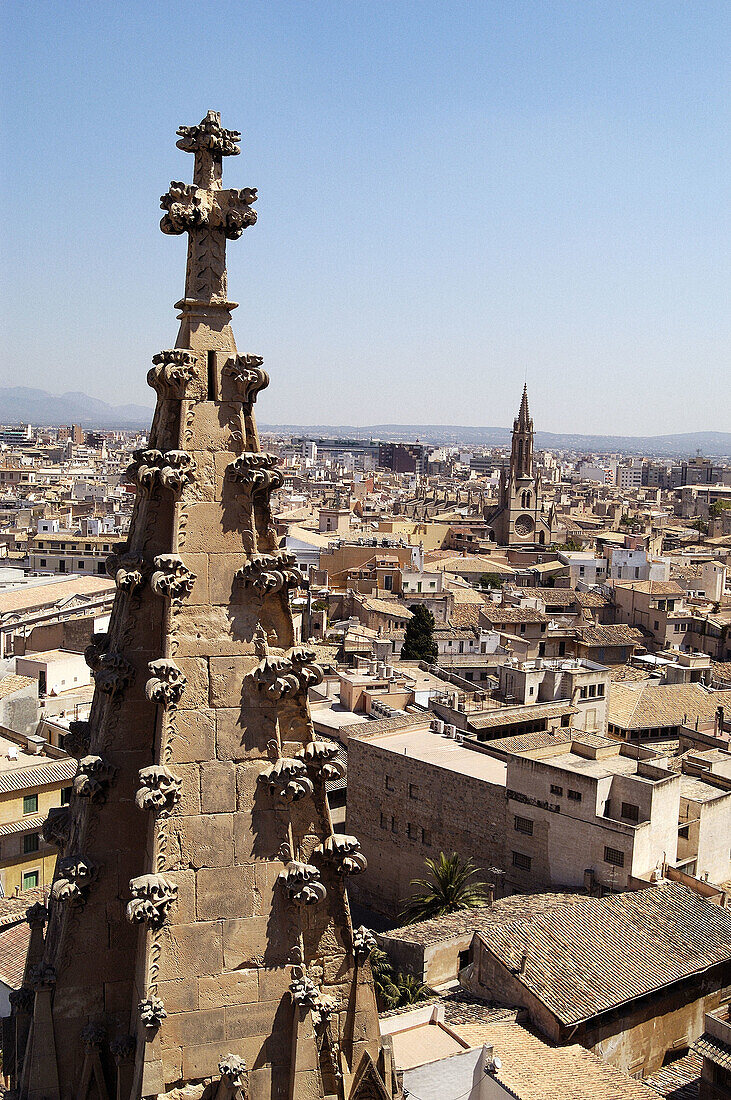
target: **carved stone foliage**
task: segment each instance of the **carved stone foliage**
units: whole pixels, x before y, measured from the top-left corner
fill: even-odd
[[[69,723],[69,732],[65,735],[63,745],[64,750],[70,755],[78,758],[87,754],[90,746],[90,723],[87,721],[74,721]]]
[[[238,131],[224,129],[220,124],[220,116],[217,112],[209,111],[206,116],[199,124],[192,126],[181,125],[177,130],[179,138],[175,145],[180,149],[186,152],[194,153],[205,151],[219,158],[224,156],[239,155],[240,151],[239,145],[242,134]]]
[[[102,653],[96,664],[91,666],[95,683],[101,692],[112,697],[121,695],[134,679],[134,668],[120,653]]]
[[[163,817],[169,815],[176,803],[180,802],[182,780],[172,772],[164,765],[151,765],[140,770],[139,775],[140,784],[135,797],[136,804],[141,810],[154,812]]]
[[[41,828],[42,838],[47,842],[63,851],[69,838],[71,823],[71,814],[68,807],[56,807],[51,809]]]
[[[305,647],[295,647],[288,657],[278,656],[267,656],[249,673],[247,678],[272,701],[278,701],[283,698],[305,694],[309,688],[321,683],[324,677],[324,671],[314,663],[315,652]]]
[[[253,496],[269,493],[282,487],[284,480],[281,471],[276,468],[278,460],[276,455],[264,452],[245,452],[227,466],[227,475],[229,479],[248,488]]]
[[[167,1016],[163,1001],[157,997],[151,996],[140,1001],[138,1007],[142,1024],[147,1028],[154,1030],[158,1030],[163,1021]]]
[[[100,1049],[106,1038],[106,1031],[104,1027],[99,1024],[91,1022],[82,1029],[81,1036],[83,1044],[89,1049]]]
[[[54,986],[56,982],[56,972],[54,967],[46,962],[42,961],[31,968],[28,975],[30,985],[33,990],[48,989]]]
[[[57,861],[56,878],[51,889],[51,895],[54,900],[64,905],[77,907],[84,905],[90,887],[97,877],[97,869],[93,862],[82,855],[77,854],[61,858]]]
[[[289,553],[255,555],[236,572],[235,579],[247,587],[251,587],[262,596],[271,592],[287,591],[293,588],[303,586],[307,583],[302,574],[296,567],[296,557]]]
[[[124,1035],[110,1042],[110,1051],[118,1064],[131,1058],[135,1051],[136,1047],[136,1039],[134,1035]]]
[[[172,181],[168,192],[161,196],[160,207],[167,212],[160,221],[160,228],[166,234],[177,235],[197,229],[222,230],[226,239],[237,240],[245,229],[256,223],[257,215],[252,206],[258,196],[255,188],[216,190],[207,190],[179,181]]]
[[[35,998],[35,991],[31,988],[24,987],[19,989],[10,991],[9,998],[11,1008],[14,1013],[20,1013],[31,1014],[33,1010]]]
[[[48,909],[43,903],[36,902],[26,910],[25,919],[31,928],[44,926],[48,919],[49,914]]]
[[[306,766],[301,760],[288,758],[280,758],[272,765],[260,773],[259,782],[268,789],[270,795],[285,803],[292,803],[313,793],[313,784],[307,774]]]
[[[337,760],[338,748],[334,743],[316,740],[309,743],[296,754],[298,759],[302,759],[311,773],[324,782],[330,782],[340,778],[345,774],[344,766]]]
[[[166,657],[149,662],[148,666],[151,676],[145,687],[146,696],[151,702],[160,704],[166,707],[179,703],[187,683],[185,676],[173,660]]]
[[[243,1100],[247,1100],[249,1079],[245,1059],[232,1054],[227,1054],[217,1063],[222,1083],[232,1089],[240,1090],[243,1095]]]
[[[73,791],[79,797],[88,798],[97,805],[105,802],[110,783],[114,780],[116,769],[112,767],[99,755],[86,755],[79,760],[77,773],[73,781]]]
[[[228,360],[223,369],[224,373],[230,376],[242,402],[250,407],[256,400],[258,393],[269,385],[269,374],[262,368],[263,358],[258,356],[250,355],[239,356]]]
[[[368,958],[377,945],[375,936],[370,929],[363,925],[356,928],[353,932],[353,950],[355,955],[359,958]]]
[[[141,449],[133,452],[133,462],[127,469],[128,476],[136,482],[144,492],[149,493],[157,483],[177,494],[194,477],[194,461],[188,452],[181,450],[172,450],[165,452],[153,449]]]
[[[133,923],[145,923],[154,928],[159,928],[164,922],[170,908],[177,899],[178,885],[161,874],[146,874],[130,880],[130,889],[133,899],[128,903],[126,912],[128,920]]]
[[[154,562],[155,570],[151,578],[151,587],[156,594],[172,600],[182,600],[192,591],[196,578],[196,574],[186,567],[181,558],[174,554],[163,554],[155,557]]]
[[[319,871],[316,867],[297,861],[291,861],[278,876],[290,900],[297,906],[305,906],[317,904],[325,898],[327,891],[321,880]]]
[[[177,348],[161,351],[152,357],[153,366],[148,373],[147,378],[148,384],[162,397],[181,399],[185,396],[188,384],[196,377],[196,357],[189,351]]]
[[[295,976],[289,986],[294,1003],[300,1007],[311,1010],[314,1024],[317,1030],[326,1025],[336,1010],[336,1003],[334,999],[323,995],[308,975],[304,972]]]
[[[128,551],[117,554],[112,554],[107,557],[105,565],[107,573],[115,582],[118,589],[129,592],[139,589],[144,584],[144,561],[138,553]]]
[[[356,837],[343,834],[333,834],[324,841],[314,852],[335,868],[336,873],[342,876],[358,874],[366,870],[367,866],[367,861],[361,850],[361,845]]]

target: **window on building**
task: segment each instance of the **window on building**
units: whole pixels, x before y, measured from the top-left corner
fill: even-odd
[[[636,822],[639,821],[639,806],[631,803],[622,802],[621,816],[627,820]]]
[[[394,816],[392,816],[391,819],[391,829],[392,833],[396,833],[398,831],[398,827],[397,822]]]
[[[71,801],[72,791],[73,790],[72,786],[68,786],[61,789],[60,794],[61,804],[62,806],[69,805]]]
[[[530,871],[532,863],[532,858],[522,853],[513,851],[512,854],[512,865],[517,868],[526,871]]]
[[[24,796],[23,801],[23,815],[37,814],[38,810],[38,794],[31,794],[33,795]]]
[[[37,887],[39,883],[39,873],[36,869],[35,871],[25,872],[22,877],[22,888],[24,891]]]
[[[587,688],[586,686],[582,686],[579,690],[579,695],[580,699],[586,699],[587,697]]]
[[[684,839],[689,839],[689,825],[685,825],[678,828],[678,837]]]
[[[429,831],[423,828],[421,830],[421,843],[427,846],[431,846],[431,835]]]
[[[654,621],[654,629],[655,631],[659,630],[659,621]]]
[[[581,792],[570,789],[568,791],[568,799],[578,802],[582,802],[582,796]]]
[[[36,853],[39,849],[39,833],[31,833],[23,836],[23,853],[25,854]]]
[[[600,683],[596,685],[596,692],[598,698],[603,698],[605,694],[605,685]]]
[[[392,777],[386,774],[385,779],[385,786],[388,791],[395,791],[395,785]]]
[[[462,970],[469,964],[470,952],[469,948],[466,949],[458,953],[458,970]]]
[[[604,861],[618,867],[624,867],[624,863],[625,857],[622,851],[605,845],[604,854]]]
[[[42,558],[39,560],[39,564],[41,568],[45,568],[47,565],[47,560],[46,558]]]
[[[593,684],[588,686],[588,694],[589,698],[596,698],[596,686],[597,685]]]
[[[520,624],[520,632],[521,634],[525,634],[526,630],[526,625],[523,623],[524,624]]]
[[[550,789],[551,794],[559,796],[563,796],[564,791],[562,785],[551,784]]]
[[[380,825],[381,829],[388,829],[388,822],[387,817],[382,811],[380,814]]]
[[[409,786],[409,797],[412,799],[419,799],[419,789],[416,784],[410,783]]]
[[[411,823],[407,823],[407,832],[408,838],[414,840],[418,839],[419,834],[419,830],[417,826]]]
[[[514,816],[514,830],[529,836],[533,836],[533,821],[520,816]]]

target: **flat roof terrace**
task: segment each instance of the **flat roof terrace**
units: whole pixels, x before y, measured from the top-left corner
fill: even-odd
[[[418,727],[367,738],[369,743],[400,756],[419,760],[439,768],[505,787],[507,768],[505,762],[482,752],[471,749],[453,739],[434,732],[429,728]],[[359,731],[351,733],[351,740],[359,740]]]

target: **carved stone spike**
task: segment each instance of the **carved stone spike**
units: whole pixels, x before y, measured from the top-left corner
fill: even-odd
[[[297,753],[297,757],[303,760],[309,770],[319,779],[325,782],[330,782],[340,778],[345,774],[345,768],[337,759],[338,747],[335,743],[316,740],[309,743]]]
[[[84,904],[90,887],[97,877],[98,870],[93,862],[81,855],[70,855],[57,861],[56,878],[51,889],[51,897],[60,904],[77,907]]]
[[[136,1049],[136,1039],[134,1035],[125,1035],[113,1040],[110,1044],[110,1051],[118,1064],[122,1061],[129,1059]]]
[[[116,769],[110,766],[100,755],[86,755],[79,760],[77,773],[73,781],[73,791],[79,797],[89,798],[95,804],[103,804],[106,800],[108,789],[116,774]]]
[[[353,950],[355,955],[359,958],[368,958],[377,945],[375,936],[370,929],[363,925],[353,931]]]
[[[197,575],[186,567],[179,555],[171,554],[163,554],[155,557],[154,562],[155,570],[151,578],[151,587],[156,594],[172,600],[182,600],[192,591]]]
[[[99,666],[103,655],[107,652],[110,640],[108,632],[96,632],[92,634],[90,644],[84,649],[84,657],[87,665],[93,672]]]
[[[71,816],[69,808],[65,806],[52,808],[41,827],[41,832],[44,840],[63,851],[70,836]]]
[[[147,1028],[151,1030],[158,1030],[167,1015],[163,1001],[159,998],[153,996],[144,999],[140,1001],[138,1007],[142,1024]]]
[[[280,758],[272,765],[260,773],[259,782],[266,787],[271,795],[286,803],[295,802],[313,793],[314,788],[312,782],[307,775],[306,767],[302,761],[290,758]]]
[[[141,556],[133,552],[108,555],[105,565],[107,574],[115,580],[117,588],[130,593],[140,588],[144,582],[144,561]]]
[[[69,732],[65,735],[63,745],[64,750],[70,755],[78,758],[88,754],[90,745],[90,723],[87,721],[75,721],[69,723]]]
[[[159,928],[164,922],[170,908],[177,898],[178,885],[161,874],[146,874],[130,880],[130,889],[133,899],[128,903],[126,912],[127,918],[131,923],[145,923],[154,928]]]
[[[181,795],[182,780],[173,773],[164,765],[151,765],[140,770],[139,775],[140,785],[135,798],[136,804],[141,810],[154,812],[162,816],[168,816],[176,803],[180,801]]]
[[[172,659],[162,658],[149,662],[148,666],[151,676],[145,687],[146,696],[151,702],[160,704],[166,707],[179,703],[187,683],[185,676]]]
[[[295,555],[288,553],[256,555],[236,572],[235,579],[246,586],[251,587],[262,596],[270,592],[285,591],[298,587],[305,587],[307,583],[301,572],[296,567]]]
[[[367,861],[361,850],[361,845],[356,837],[343,834],[332,834],[314,851],[334,867],[336,873],[342,876],[358,874],[366,870],[367,866]]]
[[[297,906],[306,906],[319,903],[325,898],[327,891],[320,879],[320,874],[316,867],[297,861],[291,861],[278,876],[290,900]]]
[[[133,460],[127,469],[127,476],[138,484],[145,493],[150,493],[158,478],[160,465],[162,458],[162,453],[155,449],[138,449],[133,452]]]
[[[269,385],[269,374],[262,368],[263,358],[251,354],[229,359],[222,370],[232,378],[234,385],[243,403],[249,406],[253,405],[259,392]]]
[[[188,384],[196,377],[196,358],[191,352],[184,349],[169,349],[156,354],[152,358],[153,366],[148,373],[147,378],[148,384],[162,397],[168,397],[178,399],[185,397]]]

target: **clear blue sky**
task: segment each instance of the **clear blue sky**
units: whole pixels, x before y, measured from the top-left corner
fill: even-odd
[[[225,185],[259,187],[258,224],[229,246],[229,283],[239,349],[263,355],[273,381],[258,403],[262,422],[508,424],[517,408],[526,372],[536,426],[551,431],[651,433],[731,428],[731,371],[729,367],[729,2],[503,0],[475,2],[281,2],[72,2],[4,0],[3,37],[2,384],[83,391],[112,402],[153,403],[145,381],[151,354],[174,343],[177,326],[172,305],[183,290],[185,240],[160,234],[158,201],[171,179],[191,179],[192,158],[175,148],[175,129],[219,108],[225,126],[243,131],[242,155],[225,163]]]

